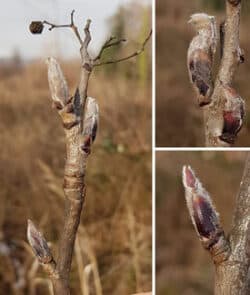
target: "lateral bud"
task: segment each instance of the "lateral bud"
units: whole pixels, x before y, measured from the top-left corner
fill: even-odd
[[[228,0],[228,2],[234,6],[236,6],[241,3],[241,0]]]
[[[223,94],[225,101],[225,103],[223,113],[223,126],[221,134],[219,137],[219,139],[230,144],[234,143],[237,137],[237,135],[241,129],[243,124],[243,120],[245,115],[245,103],[244,101],[234,88],[228,85],[223,85],[222,83],[223,90]]]
[[[69,93],[68,86],[63,73],[59,64],[55,58],[51,57],[49,57],[46,61],[48,69],[48,78],[49,86],[53,102],[57,109],[62,109],[67,103],[70,99]]]
[[[85,115],[83,125],[83,134],[82,132],[83,137],[81,145],[81,149],[87,154],[90,154],[91,150],[91,146],[93,143],[96,137],[98,127],[99,119],[99,108],[97,103],[95,99],[90,97],[88,97],[86,102]]]
[[[35,255],[39,261],[40,263],[47,264],[53,261],[53,257],[51,253],[50,249],[46,241],[41,232],[38,231],[34,224],[31,220],[28,220],[27,234],[27,238],[30,244]]]
[[[185,196],[190,216],[193,224],[201,242],[204,248],[210,252],[215,263],[221,262],[227,259],[229,252],[229,246],[219,220],[219,215],[216,210],[208,193],[203,187],[201,183],[190,166],[183,166],[183,183],[185,190]]]

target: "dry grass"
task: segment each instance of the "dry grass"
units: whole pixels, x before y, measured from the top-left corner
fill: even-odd
[[[182,166],[186,164],[190,164],[212,197],[220,215],[223,226],[227,235],[229,233],[235,201],[243,172],[246,153],[242,152],[211,152],[163,152],[157,154],[156,195],[156,241],[157,295],[196,295],[201,294],[206,295],[213,294],[213,264],[208,254],[202,247],[199,241],[192,224],[186,207],[183,187],[181,177]]]
[[[72,294],[79,294],[79,290],[88,288],[89,294],[130,294],[139,291],[147,291],[151,289],[151,89],[139,87],[137,81],[124,79],[121,75],[107,75],[100,71],[93,75],[90,85],[89,95],[97,98],[100,104],[100,131],[88,164],[87,179],[87,197],[82,216],[82,224],[78,236],[71,280]],[[24,68],[22,72],[2,75],[0,85],[1,100],[0,113],[1,150],[0,157],[1,181],[0,179],[1,222],[2,242],[10,244],[15,243],[15,251],[12,251],[12,257],[20,261],[25,273],[26,285],[23,292],[15,291],[13,287],[16,280],[15,271],[10,269],[14,261],[2,261],[0,271],[0,288],[4,294],[48,294],[48,284],[42,271],[34,262],[33,257],[24,243],[27,218],[30,218],[40,226],[55,252],[63,219],[64,203],[62,196],[62,182],[65,154],[63,130],[56,112],[51,107],[50,97],[45,66],[39,63],[34,63]],[[72,92],[78,80],[78,68],[75,62],[62,65]]]

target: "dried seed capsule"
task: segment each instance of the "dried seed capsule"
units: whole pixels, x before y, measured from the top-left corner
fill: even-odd
[[[29,27],[31,33],[34,34],[41,34],[43,30],[44,26],[42,22],[40,21],[32,21]]]
[[[40,262],[46,264],[52,261],[53,259],[51,252],[46,240],[45,239],[41,233],[42,232],[39,232],[31,220],[28,220],[27,235],[28,241],[32,248],[34,253]]]

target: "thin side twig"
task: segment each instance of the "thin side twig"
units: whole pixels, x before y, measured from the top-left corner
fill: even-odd
[[[122,42],[126,42],[127,40],[123,38],[119,39],[115,41],[112,41],[117,38],[113,36],[110,37],[110,38],[106,40],[106,41],[101,48],[98,54],[94,59],[94,61],[100,60],[102,56],[102,55],[106,49],[112,47],[112,46],[116,46],[122,43]]]
[[[54,24],[45,20],[44,22],[43,20],[43,24],[46,24],[50,26],[49,29],[50,31],[54,29],[55,28],[71,28],[75,34],[78,40],[81,45],[83,44],[83,42],[77,27],[75,25],[74,20],[74,16],[75,10],[72,10],[71,15],[71,23],[69,24],[60,25]]]
[[[144,41],[141,45],[140,49],[132,53],[127,56],[120,58],[112,60],[109,60],[101,62],[95,62],[93,66],[96,67],[96,66],[100,66],[104,65],[117,63],[125,61],[135,57],[139,55],[143,52],[144,52],[145,48],[146,45],[151,37],[152,33],[152,29]]]

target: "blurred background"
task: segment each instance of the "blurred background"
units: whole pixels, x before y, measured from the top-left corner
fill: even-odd
[[[45,274],[38,265],[26,242],[26,227],[28,218],[32,219],[50,242],[54,253],[56,253],[64,212],[64,198],[62,188],[65,154],[65,145],[63,129],[57,112],[51,108],[51,100],[48,86],[45,58],[51,54],[59,59],[69,85],[71,93],[75,91],[79,78],[80,65],[78,41],[69,29],[56,29],[51,32],[45,29],[42,35],[31,35],[28,28],[31,20],[45,20],[61,24],[69,23],[71,10],[76,9],[75,21],[81,32],[87,18],[93,19],[91,29],[93,40],[91,44],[91,53],[96,53],[104,40],[112,34],[129,39],[127,43],[106,52],[105,58],[122,56],[136,50],[151,28],[151,1],[127,1],[123,0],[105,1],[92,0],[78,1],[15,1],[6,2],[0,13],[1,24],[7,29],[1,31],[0,70],[0,129],[1,135],[0,158],[0,260],[0,294],[49,294],[50,285]],[[71,275],[72,294],[92,294],[128,294],[151,290],[151,44],[149,43],[144,54],[124,63],[98,68],[92,75],[89,87],[89,95],[98,99],[100,107],[100,126],[98,135],[88,162],[87,179],[87,195],[76,245]]]
[[[178,147],[190,146],[194,147],[199,146],[204,146],[205,143],[203,121],[203,111],[196,105],[195,93],[189,81],[186,63],[187,50],[190,42],[195,34],[193,28],[187,24],[190,15],[197,12],[205,12],[216,16],[219,25],[225,18],[224,0],[195,0],[189,1],[181,0],[177,1],[173,0],[157,0],[156,3],[156,107],[156,146],[171,146]],[[242,1],[242,21],[240,27],[240,42],[241,46],[244,50],[246,59],[244,64],[240,65],[236,75],[235,86],[239,93],[246,100],[246,115],[244,125],[235,144],[237,146],[250,146],[250,138],[249,134],[250,130],[250,89],[248,84],[248,78],[250,71],[250,41],[249,37],[250,13],[250,5],[248,1]],[[217,50],[216,68],[218,65],[218,60],[219,50]]]
[[[191,166],[207,191],[209,192],[220,215],[221,221],[226,234],[229,233],[236,197],[239,190],[241,178],[243,174],[244,164],[247,154],[246,152],[178,152],[158,152],[156,158],[156,279],[157,295],[206,295],[213,294],[213,263],[208,252],[203,249],[192,224],[186,205],[184,190],[182,183],[182,166],[186,164]]]

